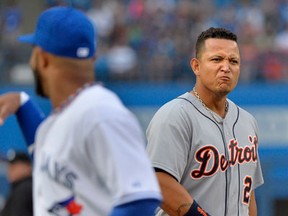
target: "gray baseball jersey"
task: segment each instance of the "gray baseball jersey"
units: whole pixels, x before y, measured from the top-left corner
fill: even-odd
[[[115,94],[99,85],[95,85],[84,90],[68,105],[63,109],[52,114],[40,125],[36,135],[36,139],[33,177],[34,215],[39,216],[48,216],[57,215],[66,216],[71,215],[92,216],[107,216],[115,206],[142,199],[153,198],[161,200],[161,195],[157,180],[146,152],[144,134],[137,121],[130,111],[126,109]]]
[[[231,100],[228,100],[229,105],[229,109],[224,119],[222,124],[217,123],[212,117],[210,112],[204,108],[198,99],[188,92],[161,107],[154,116],[147,129],[147,135],[148,143],[147,150],[152,162],[153,167],[162,169],[176,178],[197,201],[200,206],[213,216],[228,216],[232,215],[239,216],[248,215],[249,198],[251,191],[263,183],[262,173],[259,160],[258,149],[258,130],[256,121],[251,114],[235,105]],[[157,215],[167,215],[160,208]]]

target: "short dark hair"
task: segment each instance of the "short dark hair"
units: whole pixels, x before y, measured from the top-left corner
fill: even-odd
[[[202,32],[198,37],[196,43],[196,58],[198,58],[201,50],[203,46],[205,41],[210,38],[222,39],[226,39],[231,40],[237,42],[237,35],[230,31],[224,28],[218,28],[210,27],[210,28]]]

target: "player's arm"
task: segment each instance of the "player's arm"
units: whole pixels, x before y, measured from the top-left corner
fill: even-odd
[[[171,175],[164,171],[160,170],[156,170],[156,174],[159,182],[162,193],[164,199],[162,204],[161,207],[168,215],[173,216],[198,216],[209,215],[197,204],[183,186]]]
[[[251,193],[249,207],[249,216],[257,216],[257,207],[256,202],[254,189]]]
[[[160,205],[160,201],[156,199],[142,199],[144,200],[140,200],[117,206],[113,209],[111,214],[109,215],[112,216],[136,216],[134,215],[141,216],[154,216],[156,208]]]
[[[105,121],[98,123],[96,127],[93,124],[93,129],[87,139],[87,145],[89,148],[89,157],[93,162],[97,171],[97,175],[105,181],[103,187],[107,187],[107,190],[112,191],[112,195],[114,202],[113,208],[110,216],[136,216],[154,216],[156,208],[160,205],[162,198],[160,189],[153,169],[145,151],[145,145],[144,138],[142,131],[135,118],[131,116],[130,112],[126,112],[122,115],[111,114],[105,117]],[[90,124],[91,113],[84,118],[89,120],[86,125]],[[106,111],[102,110],[104,116]],[[95,158],[95,152],[97,152],[97,156]],[[96,145],[97,142],[102,145]],[[107,157],[108,154],[112,156]]]
[[[9,93],[8,93],[0,95],[0,125],[3,125],[7,117],[13,114],[17,111],[20,106],[20,94],[17,92],[11,92]]]
[[[28,146],[34,143],[34,139],[36,130],[39,125],[45,117],[43,113],[40,109],[30,98],[26,93],[22,92],[21,93],[15,92],[10,92],[12,93],[7,93],[0,96],[0,124],[3,124],[5,120],[9,115],[16,114],[18,122]]]
[[[25,139],[28,146],[28,147],[34,143],[35,135],[37,129],[41,122],[44,120],[45,116],[44,114],[38,106],[30,99],[29,95],[21,91],[20,96],[20,107],[17,109],[16,114],[17,119]]]

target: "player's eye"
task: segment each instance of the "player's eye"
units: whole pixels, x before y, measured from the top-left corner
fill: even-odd
[[[214,62],[220,62],[221,60],[221,58],[217,58],[219,57],[215,58],[210,59]]]
[[[231,59],[230,62],[231,64],[236,65],[240,62],[239,61],[235,59]]]

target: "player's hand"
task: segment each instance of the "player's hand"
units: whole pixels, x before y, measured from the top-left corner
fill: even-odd
[[[13,114],[17,111],[20,106],[20,93],[16,92],[11,92],[7,93],[0,95],[0,125],[3,125],[5,120],[8,116]]]

